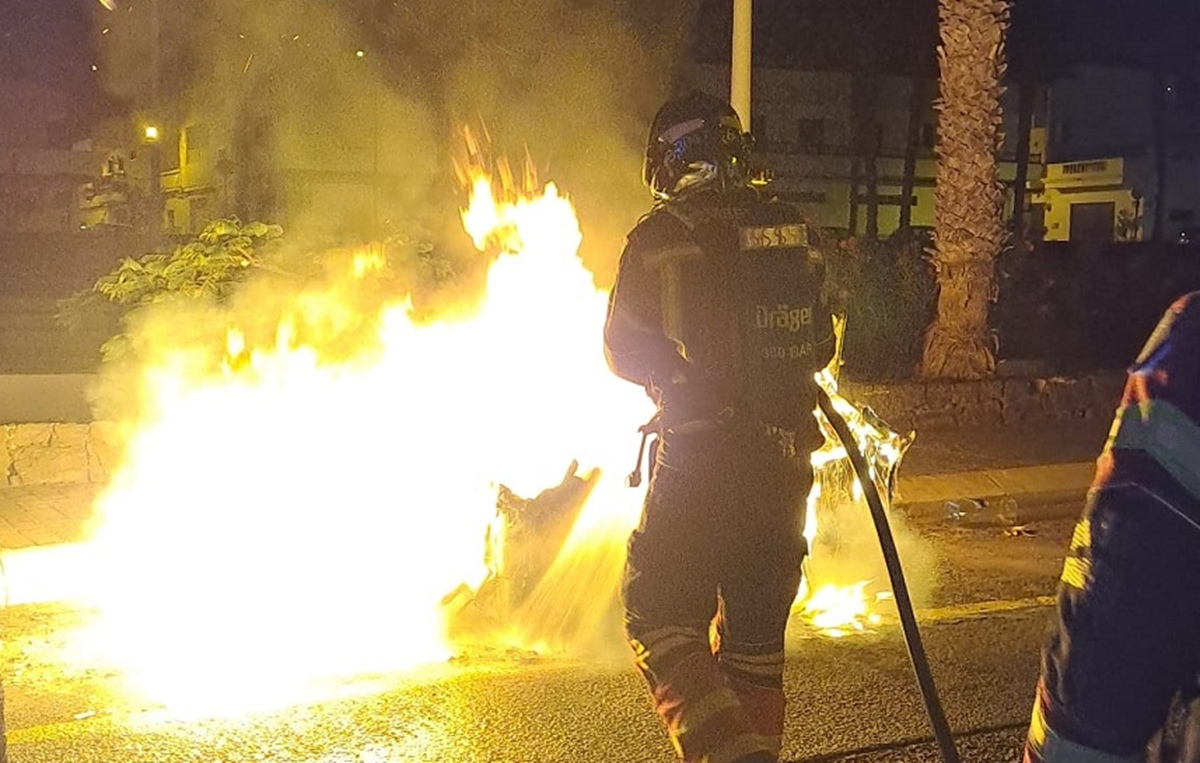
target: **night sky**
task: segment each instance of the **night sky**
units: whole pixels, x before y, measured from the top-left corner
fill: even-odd
[[[1017,0],[1009,47],[1015,65],[1030,54],[1050,54],[1060,62],[1093,61],[1150,65],[1165,56],[1172,67],[1200,61],[1200,1],[1186,0]],[[824,68],[846,67],[846,57],[870,48],[890,71],[907,68],[913,43],[931,28],[931,0],[755,0],[757,63]],[[105,12],[95,0],[0,0],[0,80],[37,81],[66,91],[72,103],[85,114],[115,107],[99,88],[101,78],[90,67],[98,61],[94,49]],[[696,25],[695,55],[702,60],[724,61],[728,53],[729,0],[701,0]],[[874,34],[872,46],[862,46],[863,36]]]
[[[96,0],[3,0],[0,4],[0,78],[21,81],[34,80],[78,92],[87,88],[92,76],[91,27],[95,9],[100,7]]]

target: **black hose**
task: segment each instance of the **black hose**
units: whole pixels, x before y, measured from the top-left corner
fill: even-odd
[[[898,552],[892,535],[883,503],[866,461],[845,421],[836,411],[828,394],[818,386],[818,404],[840,439],[862,486],[878,537],[887,568],[899,615],[906,645],[928,717],[944,763],[959,763],[960,759],[936,689],[921,639]]]

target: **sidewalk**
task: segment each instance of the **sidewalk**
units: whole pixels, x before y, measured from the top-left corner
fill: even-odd
[[[1109,420],[1085,419],[1023,427],[1006,427],[920,432],[901,464],[895,498],[896,509],[916,520],[944,520],[957,511],[946,502],[953,502],[964,515],[959,521],[1018,524],[1042,518],[1077,514],[1095,470],[1095,461],[1108,435]]]
[[[93,484],[58,484],[0,488],[0,551],[42,546],[67,544],[79,541],[92,514],[91,506],[101,486]]]

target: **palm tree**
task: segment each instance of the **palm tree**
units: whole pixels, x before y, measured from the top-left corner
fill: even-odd
[[[920,372],[927,378],[974,379],[990,375],[995,370],[994,343],[987,324],[989,304],[995,297],[994,262],[1004,243],[1002,216],[1004,194],[998,175],[997,156],[1002,136],[1000,102],[1004,69],[1004,42],[1010,7],[1008,0],[939,0],[939,25],[941,40],[939,51],[940,85],[934,239],[932,257],[938,284],[936,318],[926,330]]]

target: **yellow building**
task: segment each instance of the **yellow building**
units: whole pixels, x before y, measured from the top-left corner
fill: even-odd
[[[1041,222],[1045,241],[1080,240],[1140,240],[1142,236],[1141,215],[1141,195],[1135,191],[1127,170],[1128,161],[1120,156],[1093,160],[1047,164],[1040,190],[1033,194],[1033,218]]]

